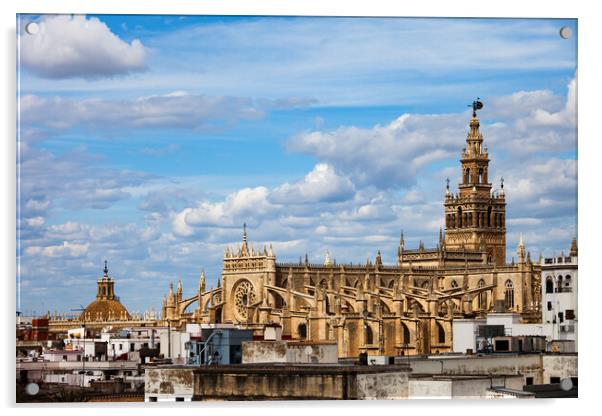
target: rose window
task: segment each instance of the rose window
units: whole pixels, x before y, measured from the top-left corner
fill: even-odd
[[[239,283],[236,288],[234,292],[235,308],[238,316],[244,320],[248,319],[248,312],[247,307],[255,303],[256,297],[255,292],[253,286],[250,282],[245,280]]]

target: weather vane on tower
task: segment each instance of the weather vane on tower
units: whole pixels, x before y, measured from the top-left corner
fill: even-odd
[[[483,107],[483,103],[481,102],[479,97],[477,97],[477,99],[470,105],[468,105],[469,107],[472,106],[473,112],[473,117],[476,117],[476,111],[482,109]]]

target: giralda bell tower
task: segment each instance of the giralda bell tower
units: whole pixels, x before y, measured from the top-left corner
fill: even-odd
[[[449,189],[449,179],[447,186],[444,206],[446,227],[445,240],[445,249],[449,251],[477,251],[486,253],[488,261],[499,265],[504,265],[506,256],[505,199],[502,179],[500,191],[492,195],[492,185],[489,181],[488,173],[489,161],[487,149],[483,144],[483,136],[479,129],[480,124],[476,112],[484,106],[478,99],[472,103],[473,111],[469,132],[466,141],[466,146],[461,155],[462,180],[459,186],[459,194],[453,195]]]

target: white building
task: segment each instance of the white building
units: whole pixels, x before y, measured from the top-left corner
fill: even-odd
[[[568,257],[562,253],[557,256],[542,259],[541,263],[542,271],[542,323],[553,325],[553,338],[559,340],[573,340],[577,343],[578,273],[577,241],[573,239]]]

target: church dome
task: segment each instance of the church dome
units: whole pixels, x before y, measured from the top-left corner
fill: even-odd
[[[107,263],[105,260],[104,275],[98,278],[97,285],[98,287],[96,299],[85,308],[80,319],[87,321],[106,321],[129,320],[131,317],[126,308],[120,303],[119,298],[115,295],[114,286],[114,280],[109,276]]]
[[[85,308],[84,313],[85,320],[96,321],[103,321],[126,320],[131,318],[129,313],[125,307],[118,301],[114,299],[96,299]]]

